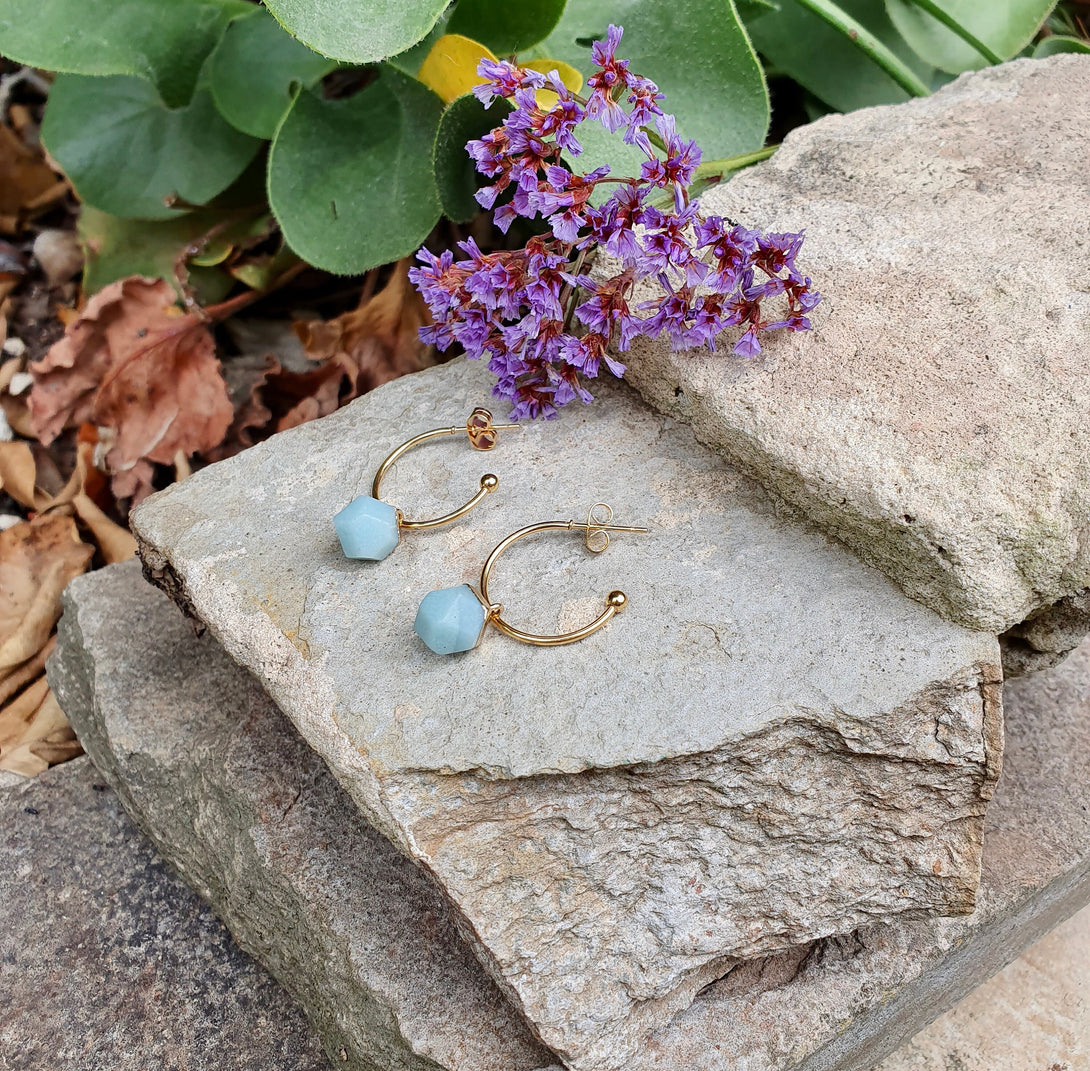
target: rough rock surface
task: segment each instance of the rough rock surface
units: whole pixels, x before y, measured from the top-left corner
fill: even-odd
[[[1086,588],[1032,614],[1025,621],[1004,633],[1000,638],[1004,678],[1021,676],[1057,665],[1076,647],[1090,630],[1090,588]]]
[[[751,957],[905,911],[971,911],[977,881],[982,813],[998,772],[1000,737],[996,638],[948,624],[812,528],[776,519],[764,498],[675,422],[658,416],[623,386],[603,387],[595,406],[507,435],[486,459],[450,442],[407,455],[391,476],[388,497],[411,517],[462,499],[486,465],[500,477],[500,489],[460,523],[428,533],[408,533],[391,557],[377,564],[344,560],[330,518],[367,487],[381,458],[412,433],[455,423],[489,395],[487,369],[465,360],[383,386],[342,411],[208,469],[145,502],[132,516],[149,570],[202,618],[233,657],[254,672],[376,826],[437,878],[484,962],[545,1042],[581,1069],[615,1066],[736,957]],[[652,534],[620,536],[597,558],[567,532],[519,544],[497,565],[492,592],[521,626],[550,632],[592,618],[611,589],[624,586],[631,604],[608,628],[571,647],[531,648],[493,632],[477,650],[452,658],[432,654],[411,632],[417,606],[426,591],[473,580],[490,548],[529,521],[582,516],[595,499],[608,499],[619,523],[647,522]]]
[[[1034,945],[1019,958],[891,1055],[876,1071],[1081,1071],[1090,1065],[1090,908],[1085,908]]]
[[[329,1066],[299,1007],[225,933],[221,923],[164,864],[125,815],[116,797],[87,759],[80,758],[30,779],[4,778],[0,785],[0,1067],[7,1071],[146,1071],[150,1068],[222,1071],[319,1071]]]
[[[88,750],[163,852],[212,903],[238,937],[301,999],[334,1053],[343,1046],[348,1070],[442,1068],[452,1071],[527,1071],[548,1060],[455,933],[454,915],[423,874],[363,822],[355,806],[256,684],[206,635],[200,640],[164,596],[142,582],[132,562],[79,578],[69,589],[50,678]],[[1090,779],[1090,650],[1089,645],[1059,669],[1008,686],[1008,759],[997,797],[989,807],[983,879],[976,912],[960,919],[893,920],[733,968],[626,1063],[628,1071],[869,1071],[876,1061],[1090,898],[1090,816],[1084,795]]]
[[[810,333],[775,332],[760,359],[751,362],[702,351],[672,353],[666,341],[640,342],[627,357],[629,381],[659,409],[689,422],[699,436],[885,572],[912,597],[966,626],[1000,633],[1090,583],[1090,286],[1084,269],[1090,258],[1090,142],[1090,56],[1063,55],[1044,61],[1021,60],[964,76],[927,99],[828,117],[791,133],[774,157],[702,197],[704,209],[772,230],[807,230],[801,265],[825,295]]]

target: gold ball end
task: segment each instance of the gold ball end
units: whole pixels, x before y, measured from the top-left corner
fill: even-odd
[[[607,597],[607,604],[617,610],[623,609],[627,602],[627,597],[623,591],[617,590],[613,590]]]
[[[482,476],[480,483],[481,488],[486,491],[489,492],[493,491],[498,485],[499,481],[496,475],[490,473]]]

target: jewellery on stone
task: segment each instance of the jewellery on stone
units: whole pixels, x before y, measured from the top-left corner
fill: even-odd
[[[609,531],[646,533],[648,528],[612,525],[613,511],[606,503],[596,503],[589,512],[586,523],[556,520],[531,524],[510,534],[495,547],[484,562],[477,591],[468,584],[430,592],[422,599],[413,629],[429,648],[439,654],[452,654],[470,650],[478,645],[489,622],[515,640],[537,646],[557,646],[582,640],[602,627],[627,604],[627,596],[620,590],[611,591],[606,599],[606,609],[591,622],[571,632],[554,635],[542,635],[526,632],[508,623],[502,616],[504,607],[491,601],[488,588],[490,575],[497,558],[517,540],[535,533],[554,530],[583,530],[585,546],[593,553],[601,553],[609,546]]]
[[[464,426],[435,429],[416,436],[402,444],[385,458],[375,474],[370,495],[357,497],[334,516],[333,522],[345,555],[350,558],[376,561],[384,559],[398,546],[401,530],[421,530],[433,528],[452,522],[468,512],[497,487],[499,480],[494,474],[487,473],[481,477],[479,490],[471,499],[458,509],[433,519],[414,521],[405,518],[401,510],[380,499],[380,485],[387,472],[404,453],[425,442],[440,437],[466,434],[473,448],[480,451],[489,451],[497,444],[497,431],[521,427],[517,424],[494,424],[491,412],[479,407],[473,410]]]

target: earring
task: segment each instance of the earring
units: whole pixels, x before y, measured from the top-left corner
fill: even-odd
[[[493,449],[497,441],[497,431],[518,428],[519,424],[494,424],[490,411],[478,407],[472,412],[464,426],[435,429],[416,436],[399,446],[380,465],[374,478],[370,496],[357,497],[334,516],[333,522],[344,553],[349,558],[377,561],[385,558],[398,546],[401,531],[430,529],[452,522],[468,512],[497,487],[499,480],[494,474],[488,473],[481,477],[479,490],[469,501],[454,511],[430,520],[412,521],[405,518],[400,510],[380,500],[380,485],[387,472],[401,456],[418,445],[435,438],[465,433],[474,449],[484,452]]]
[[[591,509],[586,523],[559,520],[532,524],[516,531],[500,542],[487,557],[481,572],[478,592],[467,584],[428,593],[421,602],[413,629],[429,648],[439,654],[451,654],[470,650],[478,645],[488,624],[492,623],[502,632],[521,642],[537,646],[556,646],[576,642],[602,628],[628,601],[623,591],[612,590],[606,598],[606,609],[590,623],[571,632],[555,635],[539,635],[523,631],[503,620],[503,606],[491,601],[488,588],[491,571],[500,555],[519,539],[535,533],[553,530],[576,530],[585,532],[584,543],[591,553],[601,553],[609,546],[609,531],[647,533],[647,528],[612,525],[613,510],[605,503],[597,503]]]

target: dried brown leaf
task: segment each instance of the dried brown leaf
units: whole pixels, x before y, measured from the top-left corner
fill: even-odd
[[[16,233],[24,220],[61,199],[67,191],[67,183],[60,179],[44,161],[40,152],[31,148],[8,126],[0,124],[0,229],[11,234]]]
[[[186,456],[211,450],[222,440],[234,416],[208,324],[195,313],[184,313],[174,304],[175,292],[164,280],[133,277],[109,285],[96,295],[41,362],[32,367],[34,382],[30,398],[31,424],[36,436],[48,445],[64,428],[89,423],[108,432],[109,445],[104,462],[112,474],[130,471],[141,462],[171,463],[180,449]]]
[[[20,504],[32,510],[40,510],[49,498],[36,488],[36,465],[30,445],[24,441],[0,442],[0,489]]]
[[[45,662],[56,646],[56,637],[54,634],[35,656],[19,666],[5,670],[0,670],[0,710],[14,696],[22,690],[28,683],[44,673]]]
[[[317,361],[338,363],[344,368],[351,381],[350,398],[405,374],[418,371],[435,363],[432,350],[419,340],[418,329],[428,322],[426,308],[420,295],[407,279],[410,260],[404,259],[396,264],[384,288],[374,295],[365,297],[357,308],[328,321],[299,322],[294,326],[308,357]]]
[[[0,533],[0,670],[8,670],[34,658],[48,641],[54,625],[60,615],[60,595],[68,581],[85,571],[93,554],[93,548],[81,542],[73,518],[60,514],[48,514],[15,525]]]
[[[20,693],[0,711],[0,756],[8,749],[16,746],[23,741],[28,729],[49,693],[49,687],[46,677],[42,674]]]
[[[47,690],[26,724],[19,738],[10,746],[0,745],[0,769],[18,773],[27,776],[35,776],[50,765],[69,760],[82,753],[82,749],[53,693]],[[6,711],[0,714],[1,721]]]

